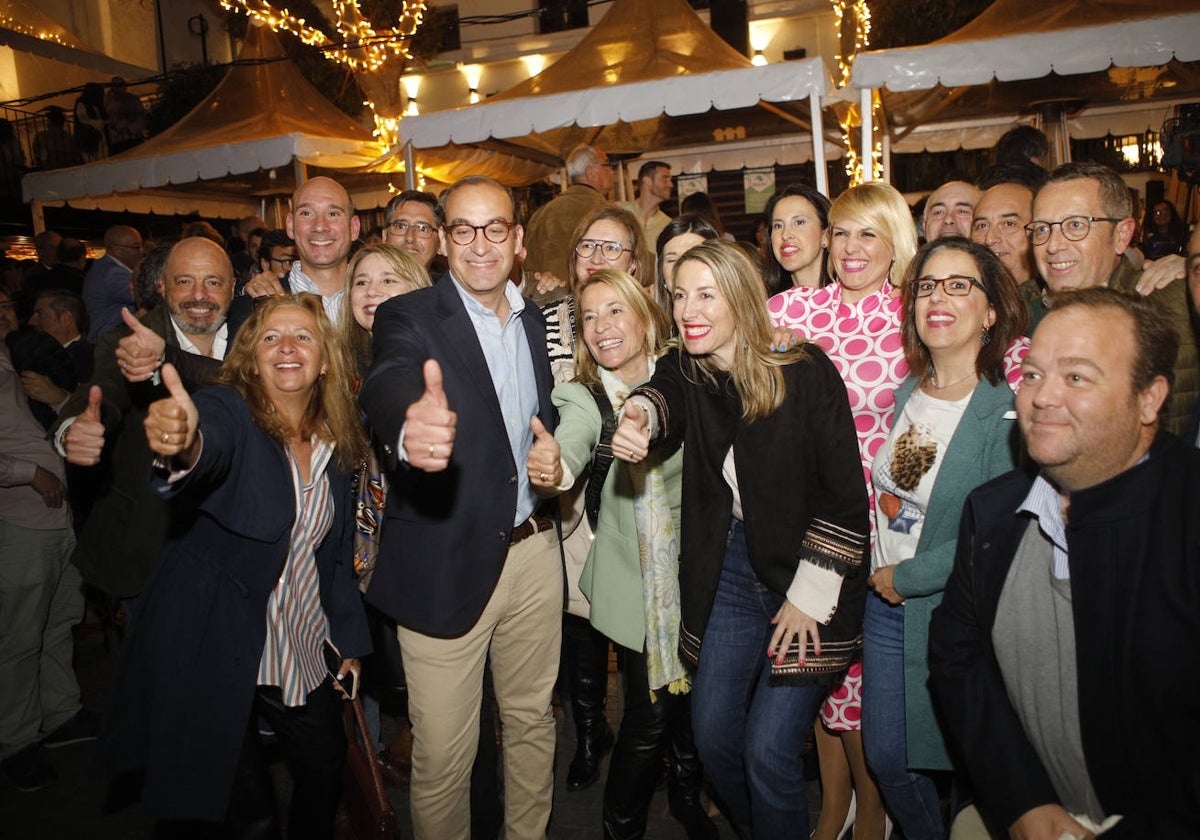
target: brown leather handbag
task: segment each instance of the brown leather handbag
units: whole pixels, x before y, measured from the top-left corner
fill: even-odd
[[[344,701],[344,718],[347,742],[347,750],[343,776],[343,800],[355,837],[359,840],[393,840],[399,836],[396,831],[396,815],[388,798],[376,760],[361,701],[357,698],[351,701]]]

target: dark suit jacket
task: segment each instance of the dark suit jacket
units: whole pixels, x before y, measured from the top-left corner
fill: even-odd
[[[266,298],[255,298],[240,292],[233,299],[229,311],[227,321],[229,325],[229,339],[232,340],[237,331],[255,309],[257,301]],[[280,281],[285,294],[291,294],[290,270]]]
[[[477,335],[453,280],[387,300],[375,313],[373,351],[374,362],[359,394],[373,432],[382,443],[391,486],[387,501],[380,558],[366,599],[406,627],[431,636],[459,637],[474,625],[493,591],[506,558],[517,502],[518,471],[526,466],[514,462],[495,390]],[[423,364],[430,357],[440,363],[449,407],[457,413],[457,433],[448,470],[428,474],[398,462],[395,448],[408,406],[424,394]],[[528,303],[520,316],[533,360],[541,421],[553,431],[556,416],[550,397],[553,384],[547,355],[544,320],[537,307]]]
[[[199,512],[188,532],[165,546],[145,591],[139,616],[124,653],[104,742],[118,769],[146,768],[145,804],[151,813],[162,818],[219,820],[224,816],[249,718],[266,631],[266,605],[286,562],[296,513],[290,468],[283,447],[255,424],[243,399],[231,388],[216,387],[195,394],[204,439],[200,460],[181,483],[169,486],[156,476],[156,490]],[[333,523],[316,551],[321,604],[328,619],[331,639],[345,657],[364,656],[371,648],[361,599],[353,576],[351,546],[353,528],[350,477],[331,461],[326,471],[334,507]]]
[[[92,377],[94,370],[94,357],[95,347],[81,336],[64,348],[71,360],[77,383],[88,382]]]
[[[142,425],[149,403],[169,395],[164,387],[149,382],[129,383],[120,372],[115,355],[118,341],[131,332],[123,325],[103,335],[94,352],[93,380],[78,387],[61,409],[54,433],[65,419],[75,417],[86,408],[91,384],[102,387],[101,419],[106,431],[105,462],[98,466],[80,469],[101,472],[111,467],[111,482],[92,508],[72,560],[87,581],[113,596],[130,597],[140,593],[158,553],[171,532],[170,505],[149,488],[150,465],[153,459]],[[142,317],[142,323],[165,340],[167,359],[177,365],[184,385],[191,391],[209,382],[219,368],[219,362],[181,350],[166,307],[160,305]]]
[[[1078,679],[1079,713],[1084,755],[1092,785],[1106,813],[1125,816],[1104,838],[1200,837],[1200,672],[1194,659],[1200,637],[1200,451],[1163,432],[1152,448],[1148,460],[1104,483],[1072,495],[1067,533]],[[930,683],[956,764],[969,772],[981,810],[1002,829],[1033,807],[1059,800],[1009,701],[991,641],[1001,591],[1030,515],[1014,513],[1027,494],[1033,477],[1020,471],[1007,474],[971,492],[964,511],[957,554],[941,606],[934,611],[930,631]]]
[[[45,333],[29,329],[11,331],[5,339],[13,367],[17,373],[29,371],[46,376],[57,387],[69,392],[75,389],[78,382],[70,354],[52,337]],[[54,424],[56,417],[54,407],[30,399],[29,408],[36,420],[46,429],[50,429]]]

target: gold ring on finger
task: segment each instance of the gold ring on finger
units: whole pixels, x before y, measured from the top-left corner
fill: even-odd
[[[435,455],[435,445],[430,443],[429,450],[429,457],[434,459]]]
[[[161,436],[161,440],[163,444],[169,443],[170,435],[168,432],[163,432]]]

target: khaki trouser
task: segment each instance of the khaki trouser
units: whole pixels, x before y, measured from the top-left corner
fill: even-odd
[[[563,601],[563,572],[556,530],[535,534],[510,548],[496,588],[478,621],[465,635],[451,639],[430,637],[401,627],[398,631],[409,692],[409,713],[414,727],[410,800],[416,840],[470,840],[470,776],[476,753],[484,666],[490,652],[492,673],[503,729],[506,840],[532,840],[545,837],[552,802],[555,726],[550,703],[559,663]]]
[[[6,758],[71,719],[80,709],[80,690],[72,667],[73,649],[72,626],[82,620],[84,607],[81,576],[68,559],[76,543],[72,529],[33,530],[0,520],[0,758]]]

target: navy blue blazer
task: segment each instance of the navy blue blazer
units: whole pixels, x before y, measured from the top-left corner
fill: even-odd
[[[144,801],[148,811],[161,818],[219,820],[224,818],[252,704],[266,633],[266,605],[286,562],[296,513],[290,468],[284,448],[255,424],[244,400],[230,387],[214,387],[195,394],[204,444],[199,460],[186,479],[168,487],[160,477],[153,479],[162,493],[176,497],[176,504],[199,509],[195,522],[183,536],[167,544],[150,579],[119,670],[105,742],[118,769],[146,768]],[[351,477],[331,463],[326,470],[334,506],[332,525],[316,552],[321,598],[333,641],[345,657],[365,656],[371,648],[364,610],[353,575]]]
[[[1193,658],[1200,643],[1200,450],[1161,431],[1147,460],[1094,487],[1071,494],[1067,537],[1078,684],[1079,720],[1084,757],[1093,787],[1106,814],[1122,814],[1124,819],[1102,836],[1115,839],[1200,837],[1200,674]],[[1031,515],[1016,512],[1034,480],[1032,469],[1007,473],[973,491],[965,503],[956,557],[941,606],[934,611],[930,631],[930,686],[957,765],[969,773],[980,809],[1003,829],[1031,808],[1059,800],[1008,696],[991,641],[1000,597]]]
[[[366,599],[410,630],[447,639],[462,635],[476,623],[493,591],[506,558],[517,504],[518,472],[526,466],[514,462],[498,399],[481,346],[454,281],[448,278],[432,287],[389,299],[377,309],[373,332],[373,364],[358,396],[374,435],[381,441],[391,487],[387,500],[379,559]],[[457,413],[457,431],[448,469],[429,474],[399,461],[395,449],[407,410],[424,392],[423,364],[432,357],[440,364],[449,408]],[[550,397],[553,383],[547,354],[544,319],[537,306],[528,303],[520,315],[533,361],[538,397],[538,417],[549,431],[555,428],[556,414]]]

